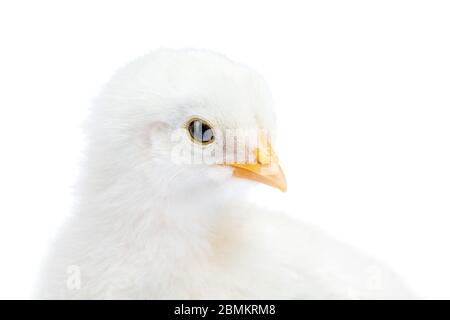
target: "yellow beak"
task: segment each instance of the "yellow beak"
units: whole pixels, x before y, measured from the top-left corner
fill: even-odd
[[[261,136],[259,139],[259,144],[255,151],[256,157],[256,161],[253,163],[237,163],[225,164],[234,168],[233,176],[246,179],[252,180],[277,188],[282,191],[285,192],[287,188],[286,180],[283,172],[278,162],[278,158],[272,150],[271,146],[265,137]]]

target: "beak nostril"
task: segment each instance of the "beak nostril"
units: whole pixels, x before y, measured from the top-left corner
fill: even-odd
[[[266,165],[270,164],[271,160],[271,155],[267,150],[259,149],[258,147],[257,152],[257,160],[259,164]]]

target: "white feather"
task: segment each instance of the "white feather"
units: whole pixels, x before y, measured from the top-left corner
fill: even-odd
[[[264,81],[253,71],[216,54],[204,51],[161,49],[139,59],[119,71],[106,86],[96,102],[88,128],[89,145],[78,189],[78,206],[53,244],[42,274],[37,295],[41,298],[116,298],[157,299],[166,298],[249,299],[297,298],[409,298],[408,288],[390,270],[309,226],[305,226],[282,213],[256,207],[246,202],[245,191],[253,184],[233,177],[230,169],[223,166],[176,164],[171,157],[174,144],[169,133],[180,127],[193,115],[204,117],[218,128],[251,128],[262,127],[273,133],[275,129],[272,102]],[[80,288],[69,287],[71,265],[80,269]]]

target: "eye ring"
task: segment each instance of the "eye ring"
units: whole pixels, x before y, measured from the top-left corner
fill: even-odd
[[[198,117],[191,117],[186,123],[185,128],[192,142],[203,145],[207,145],[213,143],[215,139],[215,134],[211,124],[207,121]]]

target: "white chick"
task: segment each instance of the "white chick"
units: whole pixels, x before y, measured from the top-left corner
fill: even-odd
[[[39,298],[74,299],[335,299],[407,298],[410,293],[401,280],[388,269],[351,248],[332,239],[314,228],[302,224],[282,213],[260,208],[246,201],[245,191],[256,183],[263,183],[285,191],[285,178],[270,143],[275,127],[271,98],[263,79],[253,71],[222,56],[205,51],[160,49],[138,59],[117,72],[106,86],[96,101],[87,130],[89,140],[83,172],[77,190],[78,201],[76,209],[53,244],[41,275],[37,293]],[[253,138],[241,140],[242,132],[252,132]]]

